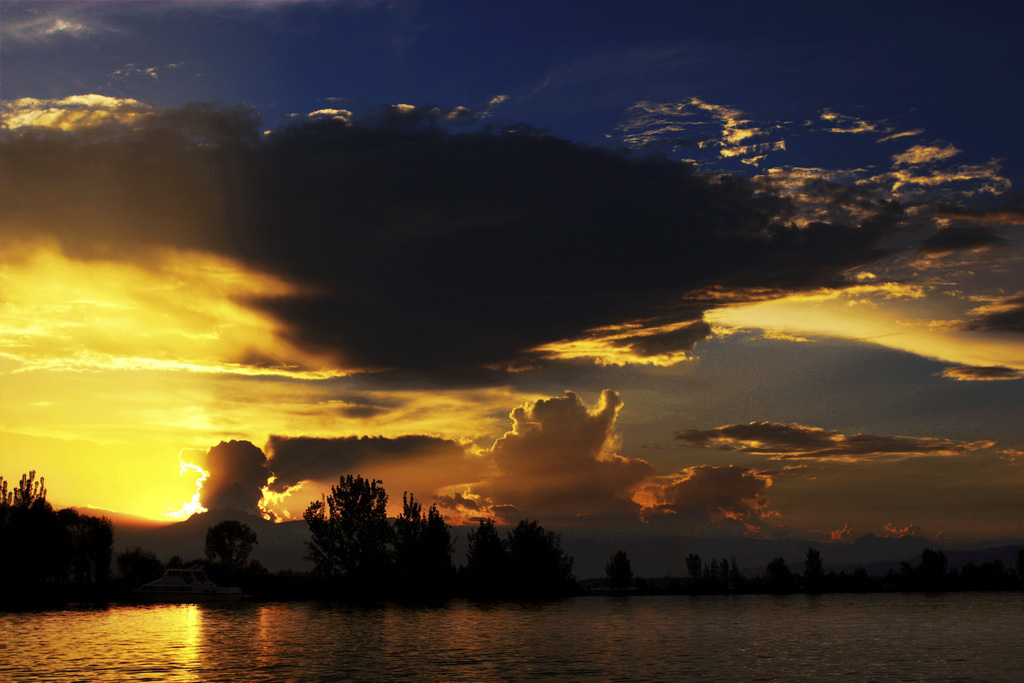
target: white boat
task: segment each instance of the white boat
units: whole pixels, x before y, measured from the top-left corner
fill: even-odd
[[[197,602],[232,602],[239,601],[244,597],[239,587],[220,587],[213,583],[202,568],[196,567],[168,569],[161,578],[146,584],[132,591],[132,596],[135,600],[146,602],[192,603]]]

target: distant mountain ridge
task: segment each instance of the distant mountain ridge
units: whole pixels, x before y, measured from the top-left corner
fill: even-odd
[[[796,538],[772,539],[742,537],[736,538],[692,538],[668,536],[583,532],[575,530],[560,530],[563,547],[573,558],[576,576],[581,579],[604,576],[606,562],[617,550],[626,550],[636,575],[647,577],[686,575],[685,557],[694,552],[706,562],[735,557],[740,568],[747,576],[759,575],[773,558],[782,557],[794,572],[802,572],[806,549],[812,546],[821,552],[825,569],[850,572],[862,566],[871,574],[880,575],[891,569],[898,571],[902,562],[916,563],[926,547],[944,552],[951,570],[972,562],[977,565],[999,559],[1007,567],[1013,567],[1018,549],[1024,547],[1024,539],[1006,538],[964,543],[947,543],[914,536],[890,538],[867,534],[852,542],[826,543]],[[196,514],[184,521],[161,525],[147,520],[140,523],[111,518],[115,525],[114,554],[138,545],[153,552],[164,562],[176,554],[186,561],[203,558],[206,530],[223,520],[236,520],[247,524],[256,532],[258,543],[251,556],[270,571],[312,569],[312,563],[305,559],[309,537],[308,526],[301,520],[274,523],[241,510],[222,509]],[[459,565],[465,561],[466,539],[471,527],[453,527],[454,562]],[[82,509],[87,514],[97,515],[96,510]]]
[[[193,515],[184,521],[158,526],[140,526],[115,524],[115,554],[129,547],[140,546],[155,553],[164,563],[176,554],[186,560],[205,558],[205,535],[209,528],[223,521],[234,520],[247,524],[256,532],[258,542],[250,557],[258,561],[271,572],[289,569],[300,571],[311,569],[313,564],[304,559],[307,549],[305,544],[309,537],[307,525],[303,520],[275,523],[241,510],[221,509]]]

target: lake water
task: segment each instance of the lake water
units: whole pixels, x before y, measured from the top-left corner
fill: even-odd
[[[544,605],[478,605],[460,600],[438,608],[383,606],[369,608],[311,603],[248,604],[228,607],[187,605],[133,606],[26,613],[0,613],[0,680],[304,681],[391,680],[504,681],[1002,681],[1017,683],[1024,680],[1024,595],[1018,593],[954,594],[608,597],[582,597]]]

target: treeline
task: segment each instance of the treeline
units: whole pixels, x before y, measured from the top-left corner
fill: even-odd
[[[521,521],[502,537],[491,520],[481,520],[477,528],[469,533],[466,564],[455,568],[451,530],[434,504],[426,512],[410,493],[403,494],[403,511],[391,524],[386,516],[387,494],[380,481],[349,475],[332,488],[331,495],[310,504],[303,515],[311,534],[308,557],[314,564],[314,573],[322,588],[332,596],[356,597],[375,596],[408,599],[442,599],[458,595],[482,598],[547,599],[579,592],[573,573],[573,560],[562,549],[560,537],[534,521]]]
[[[572,575],[573,560],[561,548],[560,537],[534,522],[521,521],[502,537],[491,520],[483,520],[469,533],[466,563],[457,569],[453,566],[451,532],[435,505],[425,512],[410,494],[403,495],[403,513],[390,525],[385,514],[387,495],[380,481],[344,476],[328,498],[311,503],[304,515],[312,536],[308,558],[314,562],[316,574],[334,595],[383,595],[402,598],[441,598],[455,595],[489,598],[548,598],[595,591],[708,594],[754,593],[759,594],[847,592],[1017,590],[1024,588],[1024,549],[1019,550],[1015,569],[996,561],[950,570],[943,552],[925,548],[919,564],[902,563],[901,571],[874,578],[863,567],[851,572],[825,572],[820,551],[808,547],[801,572],[792,570],[782,557],[772,559],[761,574],[749,578],[740,571],[734,558],[703,561],[696,553],[686,557],[685,576],[649,580],[634,576],[627,553],[616,551],[606,565],[606,582],[581,588]]]
[[[55,510],[46,500],[45,479],[36,479],[33,471],[23,476],[15,488],[9,489],[9,483],[0,476],[0,602],[4,606],[24,604],[60,604],[72,599],[96,599],[106,595],[111,578],[110,571],[113,540],[113,526],[109,519],[83,515],[72,509]]]
[[[807,548],[802,573],[794,571],[781,556],[771,560],[762,574],[748,578],[740,571],[734,558],[704,562],[699,555],[691,554],[686,557],[686,576],[649,579],[633,577],[626,554],[621,551],[610,559],[606,569],[607,579],[603,584],[612,590],[629,590],[643,594],[745,594],[888,592],[994,591],[1024,589],[1024,549],[1018,550],[1015,569],[1004,566],[1002,561],[996,560],[979,565],[968,563],[958,570],[948,568],[945,554],[940,550],[924,549],[919,563],[902,562],[899,571],[891,570],[883,576],[870,576],[864,568],[858,568],[851,573],[831,571],[825,573],[820,552],[814,548]]]
[[[249,556],[259,540],[247,524],[229,519],[207,529],[203,557],[186,559],[176,555],[165,564],[150,551],[136,546],[112,558],[113,524],[107,519],[83,515],[72,509],[56,510],[46,501],[45,482],[32,472],[24,476],[12,491],[0,476],[0,607],[54,605],[75,601],[101,602],[129,597],[131,590],[160,577],[167,568],[201,566],[219,585],[236,585],[257,599],[327,599],[439,601],[454,597],[531,600],[590,593],[693,594],[792,593],[907,591],[1024,590],[1024,549],[1018,551],[1015,568],[1004,567],[1001,561],[950,569],[943,551],[925,549],[918,564],[902,563],[901,569],[876,578],[860,568],[851,573],[824,570],[820,551],[808,547],[801,572],[792,570],[782,557],[771,560],[761,574],[749,578],[740,571],[734,558],[705,560],[693,553],[686,558],[683,576],[645,579],[634,575],[627,553],[618,550],[607,562],[606,580],[579,585],[573,574],[573,560],[562,548],[560,537],[534,521],[523,520],[503,534],[489,518],[469,532],[466,562],[455,566],[451,530],[434,504],[426,510],[411,494],[403,494],[403,512],[392,521],[386,517],[387,494],[380,481],[354,476],[342,477],[329,495],[311,503],[303,514],[310,531],[308,559],[315,565],[312,572],[283,571],[271,573]],[[112,559],[118,574],[111,575]]]
[[[258,562],[246,562],[257,539],[251,528],[236,521],[223,522],[207,530],[205,558],[188,560],[175,556],[165,565],[150,551],[136,546],[113,557],[114,526],[109,519],[82,514],[71,508],[56,510],[46,499],[45,478],[36,479],[35,470],[23,475],[15,488],[0,475],[0,608],[13,608],[59,606],[72,602],[102,603],[123,598],[133,589],[162,576],[166,568],[202,565],[215,580],[251,583],[271,576]],[[118,569],[116,575],[111,572],[112,564]]]
[[[56,510],[46,501],[45,479],[36,480],[34,471],[24,476],[14,489],[0,476],[0,607],[30,607],[130,599],[132,590],[158,578],[169,568],[200,567],[219,585],[237,585],[256,599],[387,599],[436,601],[461,596],[489,599],[549,599],[580,592],[573,575],[573,560],[562,549],[560,537],[534,521],[522,521],[502,536],[491,520],[484,520],[470,533],[466,564],[454,566],[452,532],[435,505],[424,511],[412,495],[403,495],[403,513],[392,521],[386,517],[387,495],[380,481],[351,476],[342,477],[329,496],[311,503],[304,514],[311,536],[308,558],[315,565],[312,572],[283,571],[271,573],[249,556],[259,540],[247,524],[229,519],[207,529],[203,557],[185,558],[174,556],[165,564],[153,552],[141,547],[129,548],[113,558],[113,526],[109,519],[83,515],[72,509]]]

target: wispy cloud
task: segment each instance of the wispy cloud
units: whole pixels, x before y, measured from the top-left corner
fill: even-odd
[[[114,29],[77,11],[67,11],[74,8],[65,6],[62,11],[52,10],[45,5],[31,3],[34,10],[46,9],[42,12],[34,11],[19,12],[17,16],[13,16],[5,10],[5,17],[1,28],[3,41],[40,45],[62,38],[81,39]]]
[[[648,326],[638,323],[611,326],[589,331],[584,337],[550,343],[538,347],[534,350],[541,358],[567,360],[581,358],[592,359],[599,365],[639,365],[670,366],[693,358],[693,352],[697,344],[711,335],[711,327],[704,321],[688,322]]]
[[[896,132],[878,139],[877,142],[882,143],[906,137],[912,137],[922,135],[926,130],[922,128],[918,128],[918,129]]]
[[[893,156],[892,161],[894,167],[909,165],[915,165],[927,163],[932,163],[950,158],[958,154],[962,151],[952,145],[914,145],[904,152]]]
[[[625,144],[635,150],[667,150],[679,152],[688,148],[708,149],[720,159],[736,159],[745,163],[755,165],[761,162],[769,152],[785,151],[785,141],[778,137],[779,125],[754,121],[738,109],[704,101],[696,96],[679,102],[636,102],[627,113],[627,120],[620,126]]]
[[[941,376],[958,381],[1000,381],[1024,379],[1024,371],[1001,366],[989,366],[985,367],[973,366],[951,366],[943,369]]]
[[[970,312],[972,319],[965,325],[965,329],[975,331],[1005,332],[1020,334],[1024,333],[1024,293],[1018,293],[1010,296],[997,298],[982,306],[977,307]]]
[[[675,438],[689,446],[694,447],[764,456],[774,460],[803,459],[826,461],[856,462],[883,459],[898,459],[921,456],[954,456],[992,447],[996,444],[990,440],[969,442],[927,437],[879,436],[860,434],[849,435],[794,423],[752,422],[748,424],[727,425],[706,430],[690,429],[677,432]]]
[[[819,120],[824,123],[825,128],[828,132],[842,134],[864,134],[868,133],[881,134],[891,134],[895,129],[891,124],[884,120],[870,120],[838,113],[829,109],[825,109],[819,115]],[[810,121],[806,125],[813,126],[816,122]]]

